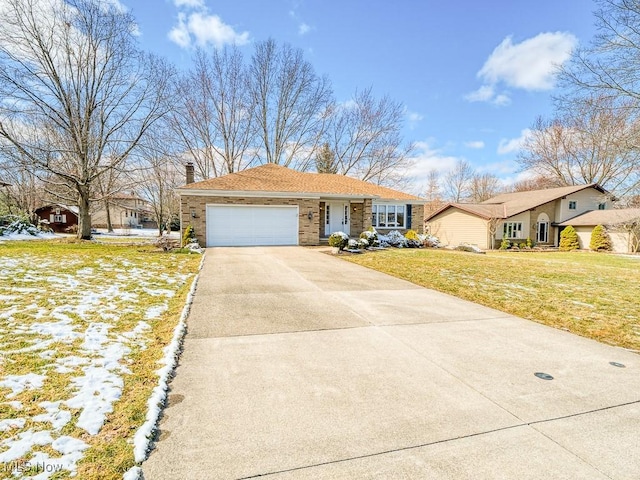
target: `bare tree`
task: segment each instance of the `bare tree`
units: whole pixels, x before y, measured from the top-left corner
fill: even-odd
[[[424,196],[427,201],[425,208],[426,212],[434,212],[444,205],[440,183],[440,176],[438,171],[434,169],[429,171],[427,178],[427,184]]]
[[[328,107],[332,93],[328,79],[316,75],[311,64],[304,60],[302,51],[285,44],[279,47],[274,40],[270,39],[256,45],[249,67],[249,81],[254,119],[260,141],[259,152],[266,162],[306,170],[313,165],[313,159],[325,128]]]
[[[474,175],[474,171],[470,164],[465,160],[458,160],[455,165],[444,177],[443,185],[444,193],[451,202],[458,203],[469,198],[470,194],[471,181]]]
[[[640,145],[636,144],[640,131],[640,126],[635,117],[634,112],[628,102],[616,102],[609,97],[575,98],[569,103],[565,103],[558,117],[550,121],[538,120],[532,129],[532,133],[525,141],[518,160],[523,169],[531,170],[538,175],[552,179],[558,186],[588,183],[597,183],[615,194],[624,195],[640,187]]]
[[[9,214],[18,215],[25,215],[33,219],[34,214],[34,210],[43,204],[45,199],[45,192],[42,184],[31,170],[20,164],[16,165],[12,162],[0,163],[0,179],[10,184],[0,189],[0,197],[3,211]]]
[[[331,110],[327,135],[330,145],[336,156],[337,173],[353,176],[360,179],[390,186],[395,186],[401,181],[410,165],[409,155],[413,149],[413,144],[404,145],[401,133],[404,116],[404,108],[402,104],[394,101],[386,96],[378,100],[373,96],[371,88],[361,91],[357,91],[349,102],[341,105],[334,105]]]
[[[510,191],[515,192],[538,190],[556,187],[561,186],[552,178],[538,175],[536,176],[518,181],[511,185]]]
[[[501,190],[501,183],[499,178],[492,174],[486,173],[482,174],[476,173],[471,178],[469,187],[470,193],[470,201],[476,203],[480,203],[488,199],[497,195]]]
[[[16,162],[22,161],[58,192],[65,190],[74,192],[66,201],[79,206],[78,238],[91,239],[90,204],[95,193],[95,181],[113,169],[125,169],[127,159],[151,125],[166,112],[168,105],[166,94],[172,71],[163,61],[145,55],[137,49],[134,36],[135,24],[133,18],[115,4],[98,0],[71,0],[62,2],[35,0],[4,0],[3,27],[0,31],[0,98],[0,147]]]
[[[225,46],[222,50],[215,49],[208,55],[202,50],[196,51],[193,70],[185,75],[178,85],[178,95],[182,102],[173,114],[171,124],[177,135],[183,149],[193,162],[200,178],[214,177],[241,170],[250,165],[255,158],[256,151],[251,142],[254,137],[252,102],[249,88],[247,71],[240,50],[235,46]]]
[[[597,33],[591,44],[575,51],[570,62],[563,67],[560,72],[561,84],[579,96],[596,96],[614,99],[624,98],[637,107],[637,103],[640,99],[640,3],[635,0],[594,0],[598,7],[595,12]]]

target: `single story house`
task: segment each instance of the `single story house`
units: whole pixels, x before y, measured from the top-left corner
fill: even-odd
[[[267,164],[235,173],[190,184],[193,178],[193,165],[187,164],[187,184],[177,190],[181,200],[181,227],[192,225],[196,236],[202,246],[293,245],[318,245],[333,232],[342,231],[353,237],[372,226],[382,232],[397,230],[405,232],[411,228],[422,233],[424,218],[424,200],[418,197],[343,175],[301,172],[274,164]]]
[[[57,233],[70,233],[74,227],[78,225],[78,218],[79,210],[77,206],[69,206],[57,204],[53,204],[37,208],[34,212],[41,221],[48,223],[52,230]]]
[[[590,184],[502,194],[477,204],[455,203],[448,204],[428,215],[426,219],[427,228],[430,233],[438,237],[442,244],[456,246],[463,243],[475,245],[482,249],[498,248],[503,238],[507,238],[512,242],[524,243],[528,238],[537,244],[553,246],[557,246],[562,228],[561,223],[569,219],[593,210],[608,210],[612,208],[611,198],[604,189],[596,184]]]
[[[595,226],[600,225],[604,226],[611,240],[612,246],[612,251],[618,253],[634,253],[640,251],[640,208],[626,208],[628,209],[595,210],[588,212],[560,223],[559,227],[573,226],[577,233],[581,249],[589,249],[592,232]]]

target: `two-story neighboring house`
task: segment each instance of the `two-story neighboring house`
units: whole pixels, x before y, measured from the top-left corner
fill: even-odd
[[[594,210],[610,210],[612,206],[606,191],[597,184],[590,184],[502,194],[477,204],[454,203],[448,204],[427,216],[426,221],[429,231],[438,237],[444,245],[472,244],[484,249],[496,248],[504,237],[513,242],[524,242],[528,239],[538,244],[553,246],[558,246],[561,231],[565,226],[559,225],[568,220]]]
[[[111,219],[111,223],[114,228],[157,228],[157,224],[152,217],[152,208],[148,201],[131,192],[132,193],[118,193],[109,198],[109,214]],[[97,209],[92,214],[92,226],[98,228],[105,228],[107,225],[107,212],[104,202],[100,202],[96,204]]]

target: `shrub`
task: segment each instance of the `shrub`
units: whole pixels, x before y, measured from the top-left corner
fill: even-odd
[[[559,251],[570,251],[579,249],[579,241],[577,233],[573,226],[567,226],[561,233],[560,238]]]
[[[505,250],[511,248],[511,244],[509,240],[505,237],[503,237],[501,244],[499,248],[501,250]]]
[[[369,246],[369,241],[365,238],[359,238],[357,241],[359,250],[360,249],[367,249]]]
[[[360,238],[363,239],[367,240],[368,244],[368,246],[372,247],[376,247],[380,245],[379,244],[378,234],[374,227],[370,227],[368,231],[364,231],[360,234]]]
[[[342,232],[334,232],[329,236],[328,242],[331,247],[335,247],[342,251],[348,244],[349,237],[346,233]]]
[[[591,236],[590,244],[589,248],[593,251],[612,251],[612,246],[611,239],[603,225],[597,225],[593,230]]]
[[[183,247],[187,245],[196,241],[196,238],[194,230],[192,225],[188,225],[185,229],[183,233],[182,241],[182,245]]]
[[[439,240],[436,236],[428,234],[422,234],[424,235],[419,235],[419,237],[422,242],[423,246],[428,247],[435,248],[439,248],[441,245]]]
[[[78,232],[78,225],[73,225],[66,228],[65,227],[65,231],[66,233],[75,234]]]
[[[527,248],[531,248],[535,245],[534,244],[531,239],[531,238],[528,237],[526,241],[526,246]]]
[[[404,236],[406,240],[406,247],[411,248],[418,248],[422,247],[422,241],[420,237],[416,231],[414,230],[408,230],[404,235]]]
[[[43,233],[25,217],[14,215],[8,215],[2,218],[4,226],[0,226],[0,236],[5,235],[17,234],[37,236]]]
[[[396,230],[391,230],[388,234],[384,235],[378,235],[379,241],[382,246],[390,246],[398,248],[402,248],[407,246],[407,240],[400,232]]]
[[[359,238],[358,240],[354,239],[349,239],[347,245],[348,248],[354,250],[359,249]]]

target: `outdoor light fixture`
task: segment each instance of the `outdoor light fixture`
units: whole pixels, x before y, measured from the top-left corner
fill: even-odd
[[[312,220],[313,216],[313,211],[311,210],[309,210],[308,215],[308,219],[311,220]]]
[[[191,216],[192,218],[196,218],[196,213],[195,209],[191,209]]]

